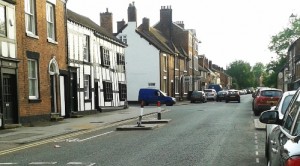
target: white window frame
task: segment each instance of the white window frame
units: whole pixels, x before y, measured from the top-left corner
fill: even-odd
[[[47,28],[47,38],[52,41],[56,41],[55,34],[56,36],[55,29],[55,9],[54,5],[48,2],[46,4],[46,12]]]
[[[25,19],[26,33],[34,35],[38,34],[36,32],[36,21],[35,14],[36,16],[35,5],[35,0],[25,0],[25,5],[24,3],[25,9]]]
[[[5,6],[1,5],[0,6],[0,36],[6,36],[6,29],[7,31],[6,25],[6,21],[7,23],[6,18],[6,10]]]
[[[37,60],[33,59],[28,59],[28,81],[29,95],[29,99],[37,99],[39,98],[38,87],[38,64]],[[33,63],[34,65],[34,66],[32,65]]]
[[[83,58],[85,62],[89,62],[90,60],[90,55],[89,57],[90,49],[89,51],[90,45],[89,37],[88,35],[84,35],[83,40]]]
[[[164,53],[163,58],[164,60],[163,61],[164,65],[163,63],[164,71],[167,72],[167,67],[168,69],[167,64],[168,64],[167,59],[167,57]]]
[[[90,99],[90,75],[84,75],[84,98],[86,99]]]

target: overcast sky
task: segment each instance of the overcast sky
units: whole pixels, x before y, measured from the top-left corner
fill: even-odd
[[[197,38],[202,42],[199,46],[199,54],[205,54],[208,59],[212,60],[212,63],[224,68],[232,62],[238,60],[242,60],[249,63],[252,67],[256,62],[261,62],[265,64],[269,63],[273,57],[276,58],[275,54],[269,51],[268,46],[272,36],[289,26],[289,18],[292,13],[296,15],[300,16],[300,0],[134,0],[137,11],[137,22],[139,26],[142,22],[142,18],[146,17],[150,19],[150,24],[153,25],[159,21],[160,10],[161,6],[171,6],[173,13],[173,21],[183,21],[186,29],[195,29],[197,34]],[[116,32],[116,22],[124,19],[127,24],[127,9],[132,0],[68,0],[67,4],[67,8],[77,13],[88,17],[98,24],[100,24],[100,14],[107,10],[113,14],[114,32]]]

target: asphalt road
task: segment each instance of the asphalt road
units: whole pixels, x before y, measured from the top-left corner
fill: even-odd
[[[172,119],[169,123],[160,125],[159,127],[152,130],[134,131],[116,131],[116,126],[90,133],[34,147],[2,156],[0,156],[0,164],[29,165],[84,165],[88,166],[97,165],[106,166],[134,165],[144,166],[162,165],[181,166],[185,165],[214,166],[233,166],[237,165],[242,166],[260,166],[265,165],[264,150],[264,145],[265,131],[255,129],[253,119],[258,117],[253,116],[251,109],[251,95],[242,95],[241,103],[231,102],[232,103],[218,102],[196,103],[185,105],[168,107],[171,111],[162,114],[162,119]],[[137,122],[133,121],[127,124],[133,124]]]

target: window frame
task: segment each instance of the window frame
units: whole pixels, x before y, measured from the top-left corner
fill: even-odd
[[[90,100],[91,98],[91,79],[90,75],[86,75],[85,73],[84,78],[84,99],[86,100]]]
[[[37,35],[36,17],[36,0],[25,0],[25,5],[24,3],[25,9],[24,8],[25,12],[25,25],[26,33],[29,34],[33,35]]]
[[[35,100],[39,99],[40,95],[39,94],[39,79],[38,74],[39,76],[38,72],[39,74],[38,67],[38,61],[37,59],[33,59],[29,58],[27,61],[28,65],[28,98],[31,100]],[[31,67],[32,65],[30,64],[34,63],[35,64],[34,69],[34,76],[31,76],[31,71],[32,67]],[[31,96],[31,89],[34,89],[34,91]],[[32,79],[34,82],[34,86],[31,81]]]
[[[5,6],[0,4],[0,32],[0,36],[5,36],[3,37],[7,36],[7,25],[6,12],[6,8]],[[3,9],[3,11],[2,13],[1,9]]]
[[[83,46],[82,44],[83,50],[83,60],[86,62],[90,62],[90,37],[88,35],[84,35],[83,40]]]
[[[104,99],[105,102],[108,102],[113,100],[113,95],[112,82],[103,81],[103,85]]]
[[[109,68],[111,63],[110,60],[110,52],[107,48],[106,50],[103,46],[100,47],[101,53],[101,58],[102,66],[107,67]]]
[[[51,3],[47,2],[46,3],[46,14],[47,30],[47,36],[48,40],[56,41],[56,37],[55,22],[55,5]]]

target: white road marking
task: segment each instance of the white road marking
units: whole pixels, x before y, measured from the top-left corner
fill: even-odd
[[[258,156],[258,151],[256,151],[256,155]]]
[[[0,163],[0,165],[17,165],[17,163]]]
[[[259,158],[256,158],[256,163],[259,163]]]
[[[43,165],[47,164],[48,165],[53,165],[58,163],[56,162],[32,162],[28,164],[31,165]]]
[[[90,137],[85,139],[79,140],[77,141],[80,142],[81,142],[91,139],[101,136],[109,134],[115,131],[110,131],[105,133],[104,133]]]
[[[76,162],[70,162],[66,164],[69,165],[80,165],[92,166],[96,164],[97,163],[90,163]],[[87,164],[88,164],[89,165],[87,165]]]
[[[255,140],[255,144],[258,144],[258,142],[259,141]]]

